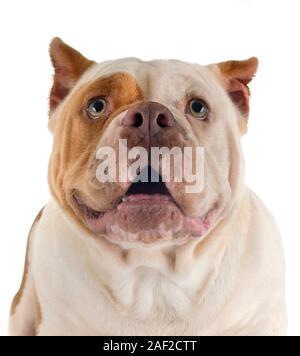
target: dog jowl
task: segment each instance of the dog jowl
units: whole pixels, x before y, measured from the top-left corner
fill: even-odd
[[[270,213],[255,195],[244,184],[244,162],[240,140],[247,130],[250,94],[249,86],[257,70],[258,62],[255,57],[242,61],[229,61],[204,66],[173,60],[156,60],[147,62],[132,58],[95,63],[57,38],[50,44],[50,54],[54,70],[53,86],[50,95],[49,128],[53,135],[53,148],[49,165],[49,182],[51,199],[35,221],[29,236],[25,270],[22,285],[13,302],[11,314],[11,333],[17,335],[139,335],[226,335],[283,334],[286,326],[284,299],[284,267],[279,235]]]

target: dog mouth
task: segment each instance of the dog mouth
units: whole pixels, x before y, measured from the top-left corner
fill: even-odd
[[[123,196],[119,197],[113,207],[107,210],[96,210],[87,205],[78,191],[73,191],[73,197],[83,220],[88,229],[97,235],[103,235],[107,236],[114,241],[119,241],[151,243],[160,240],[175,240],[180,241],[190,237],[200,237],[208,231],[211,225],[216,209],[215,205],[201,217],[190,217],[185,215],[180,206],[173,197],[166,184],[159,175],[158,182],[145,182],[139,181],[131,184]]]
[[[142,182],[140,181],[132,183],[129,188],[123,196],[117,199],[115,206],[113,208],[119,209],[126,205],[132,206],[138,204],[157,204],[172,203],[177,206],[177,205],[166,185],[162,180],[161,176],[159,176],[159,182]],[[80,209],[88,219],[98,219],[104,216],[111,209],[102,211],[94,209],[85,204],[79,193],[76,191],[73,192],[73,197]]]
[[[129,189],[125,194],[122,199],[121,204],[125,203],[138,202],[167,202],[167,201],[175,203],[175,202],[165,183],[162,180],[161,176],[159,176],[159,182],[143,182],[139,181],[132,184]]]

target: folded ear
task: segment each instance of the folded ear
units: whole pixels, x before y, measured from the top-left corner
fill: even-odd
[[[253,57],[243,61],[230,61],[224,62],[217,64],[218,67],[227,91],[232,100],[238,108],[244,117],[248,118],[249,112],[249,103],[250,91],[248,85],[253,78],[257,70],[258,64],[258,59],[255,57]]]
[[[58,106],[59,104],[66,96],[81,76],[94,62],[86,58],[80,53],[71,47],[66,44],[59,38],[54,38],[51,42],[49,51],[51,60],[54,68],[54,74],[53,85],[50,94],[50,112]]]

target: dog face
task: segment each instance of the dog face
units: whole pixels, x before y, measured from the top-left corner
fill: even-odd
[[[249,90],[247,86],[257,69],[257,58],[244,61],[232,61],[206,66],[202,66],[173,60],[144,62],[137,59],[124,59],[98,64],[87,59],[59,39],[53,39],[50,48],[50,54],[55,70],[54,81],[50,97],[50,115],[49,126],[54,135],[53,150],[49,167],[49,183],[52,194],[75,221],[96,238],[104,238],[124,246],[149,246],[165,244],[181,244],[191,239],[202,238],[230,211],[243,184],[243,161],[239,141],[246,128],[249,109]],[[97,153],[103,147],[114,149],[117,177],[124,167],[129,168],[134,159],[125,162],[120,150],[120,140],[126,140],[128,150],[141,146],[148,154],[153,147],[172,149],[176,147],[184,151],[188,146],[194,153],[199,146],[203,147],[204,186],[202,190],[192,193],[186,191],[187,182],[184,177],[180,182],[175,179],[175,170],[170,170],[170,179],[166,182],[133,183],[126,181],[102,181],[96,178],[99,164]],[[162,170],[162,155],[157,161],[159,174]],[[145,162],[145,170],[150,170],[151,163]],[[190,161],[196,164],[194,155]]]

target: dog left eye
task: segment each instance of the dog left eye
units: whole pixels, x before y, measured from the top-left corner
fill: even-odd
[[[192,115],[196,118],[203,120],[204,120],[208,117],[209,111],[208,106],[203,100],[199,99],[192,99],[189,104],[189,110]]]
[[[87,110],[88,114],[91,119],[96,119],[103,115],[106,109],[106,103],[105,99],[101,98],[95,98],[97,99],[93,99],[89,104]]]

